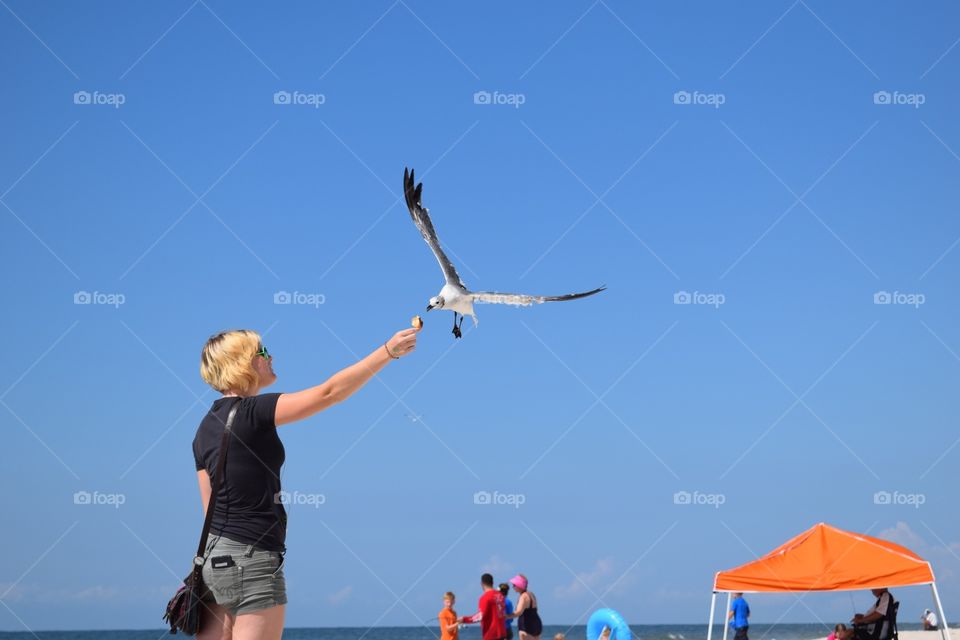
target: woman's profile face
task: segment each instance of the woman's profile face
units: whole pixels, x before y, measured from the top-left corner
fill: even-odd
[[[276,381],[277,377],[273,370],[272,363],[272,356],[266,357],[259,355],[255,355],[253,365],[259,377],[261,389],[266,387]]]

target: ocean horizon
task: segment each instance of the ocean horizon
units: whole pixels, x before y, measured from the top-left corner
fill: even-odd
[[[433,625],[421,626],[357,627],[292,627],[284,629],[283,640],[435,640],[438,635]],[[170,635],[161,626],[153,629],[129,630],[60,630],[38,631],[0,631],[0,637],[4,640],[159,640]],[[770,624],[758,623],[750,627],[750,640],[813,640],[817,638],[825,638],[829,630],[825,625],[817,623],[792,623]],[[635,638],[646,640],[705,640],[707,636],[707,624],[677,624],[630,625]],[[565,633],[568,638],[578,640],[585,638],[586,625],[545,625],[541,640],[551,640],[556,633]],[[461,630],[461,638],[480,638],[479,625],[470,625]],[[919,624],[898,625],[901,631],[919,630]],[[718,623],[714,628],[714,638],[722,638],[722,628]],[[931,633],[931,640],[941,637],[938,633]]]

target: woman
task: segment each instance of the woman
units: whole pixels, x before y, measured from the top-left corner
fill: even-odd
[[[193,444],[201,500],[205,513],[211,493],[211,474],[216,468],[225,422],[232,407],[237,406],[223,479],[217,499],[204,558],[203,579],[208,588],[198,640],[280,640],[287,601],[283,568],[287,517],[280,496],[280,470],[286,456],[275,427],[302,420],[348,398],[391,361],[415,350],[417,329],[407,329],[397,333],[362,360],[336,373],[322,384],[293,393],[260,393],[276,380],[271,357],[255,330],[224,331],[210,338],[202,349],[200,372],[204,380],[221,394],[199,425]]]
[[[537,610],[537,598],[532,592],[528,591],[528,580],[524,575],[518,574],[509,581],[519,595],[513,613],[505,617],[512,619],[517,619],[517,627],[520,640],[539,640],[542,630],[542,623]]]

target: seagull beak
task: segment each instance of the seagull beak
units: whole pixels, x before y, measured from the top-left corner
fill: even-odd
[[[434,308],[433,305],[429,304],[428,304],[426,308],[427,313],[428,312]]]

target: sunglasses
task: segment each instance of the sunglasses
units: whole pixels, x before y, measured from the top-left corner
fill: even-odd
[[[267,350],[266,347],[261,344],[259,349],[255,355],[264,357],[264,358],[269,360],[273,358],[272,357]]]

